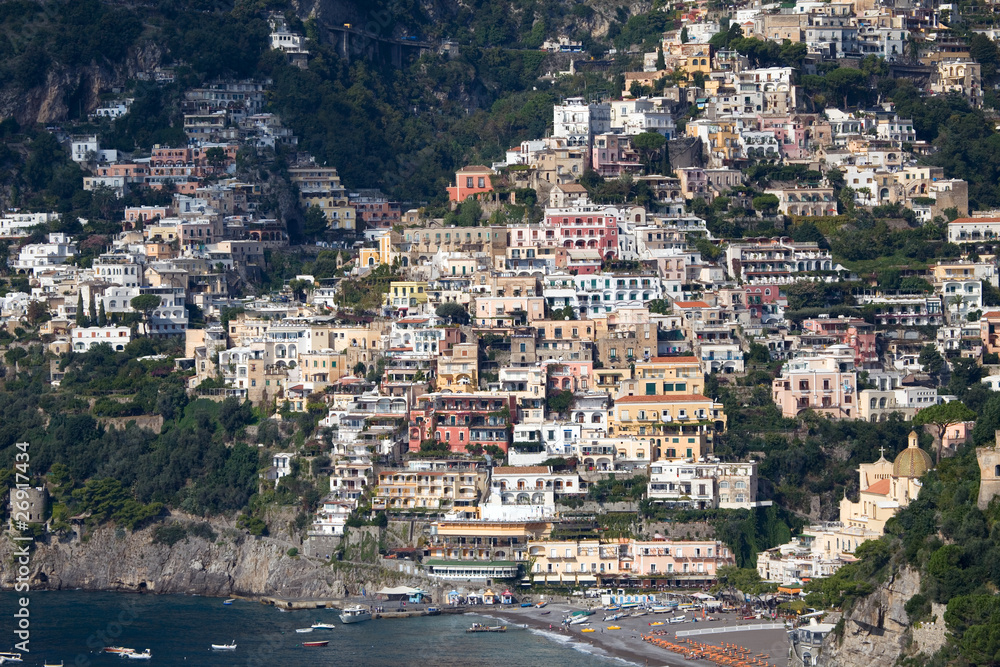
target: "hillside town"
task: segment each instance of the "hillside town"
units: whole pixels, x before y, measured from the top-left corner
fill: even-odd
[[[1000,390],[1000,279],[994,242],[1000,237],[1000,210],[976,209],[967,182],[922,159],[936,150],[888,100],[848,105],[851,81],[820,110],[802,82],[830,60],[910,81],[923,97],[957,96],[976,110],[984,105],[983,67],[943,21],[944,4],[802,1],[741,7],[723,23],[700,2],[686,7],[681,29],[668,31],[612,98],[566,97],[554,105],[545,133],[508,148],[502,161],[461,166],[446,189],[447,210],[391,199],[382,189],[343,186],[338,168],[311,155],[269,105],[270,79],[224,79],[183,92],[183,144],[130,153],[102,147],[98,134],[79,134],[69,125],[51,129],[83,173],[82,190],[116,201],[135,195],[161,203],[124,206],[118,230],[98,237],[56,230],[64,213],[10,209],[0,219],[13,288],[0,297],[4,330],[36,325],[51,361],[48,382],[58,388],[65,371],[57,359],[106,346],[119,353],[138,338],[175,339],[185,352],[171,360],[191,399],[248,402],[258,414],[282,421],[318,416],[317,433],[298,448],[271,454],[259,484],[271,490],[325,453],[322,475],[330,481],[300,540],[303,555],[331,559],[346,531],[380,516],[425,523],[427,529],[389,557],[412,559],[433,579],[477,585],[508,579],[539,586],[707,589],[738,557],[719,536],[690,527],[719,510],[755,510],[775,505],[774,486],[761,476],[761,455],[733,456],[725,441],[733,418],[719,394],[761,386],[784,419],[909,423],[907,446],[853,464],[857,490],[839,499],[839,515],[810,521],[787,542],[756,554],[759,578],[794,591],[855,561],[857,547],[884,534],[887,522],[920,495],[922,476],[971,439],[975,421],[941,378],[956,361],[981,366],[984,386]],[[943,225],[950,254],[919,261],[890,281],[834,253],[823,234],[858,212],[875,210],[895,229]],[[664,522],[642,539],[606,520],[613,513],[634,513],[682,510],[690,522]],[[270,45],[297,67],[311,67],[305,37],[274,15]],[[740,53],[733,41],[752,38],[792,53],[799,66],[764,66],[760,55]],[[545,42],[544,51],[570,54],[571,70],[599,71],[600,61],[573,59],[583,48],[565,36]],[[275,258],[291,253],[310,258],[313,273],[274,274]],[[122,123],[133,102],[124,95],[93,111],[92,117]],[[849,313],[823,299],[845,280],[855,286]],[[144,73],[150,82],[174,83],[170,67]],[[747,232],[727,236],[709,230],[727,226]],[[937,449],[937,460],[921,448],[921,437]]]

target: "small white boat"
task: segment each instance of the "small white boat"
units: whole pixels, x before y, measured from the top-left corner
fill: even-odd
[[[22,657],[20,653],[10,652],[0,652],[0,665],[7,664],[12,664],[23,663]]]
[[[231,644],[212,644],[211,647],[212,650],[223,651],[236,651],[237,645],[234,640]]]
[[[59,663],[51,663],[47,662],[43,663],[43,667],[64,667],[64,662],[62,661]]]
[[[103,649],[105,653],[118,654],[132,653],[136,651],[134,649],[118,646],[110,646]]]
[[[302,628],[296,629],[296,633],[308,633],[313,632],[313,627],[309,627],[307,628]]]
[[[325,629],[330,630],[335,629],[336,626],[332,624],[324,623],[318,621],[312,625],[310,629]]]
[[[234,603],[235,599],[227,599],[222,603],[225,605],[231,605]]]
[[[136,660],[151,660],[152,656],[151,651],[148,647],[144,652],[140,653],[134,652],[121,654],[121,657]]]
[[[341,622],[345,624],[356,623],[371,620],[372,616],[370,611],[368,608],[356,605],[351,607],[345,608],[339,616]]]

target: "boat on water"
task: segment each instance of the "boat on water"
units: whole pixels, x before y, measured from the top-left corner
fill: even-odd
[[[135,652],[125,653],[121,654],[121,657],[134,660],[151,660],[152,656],[151,651],[148,647],[144,652],[140,653]]]
[[[225,605],[231,605],[234,603],[235,599],[227,599],[222,603]]]
[[[296,633],[308,633],[313,632],[313,627],[309,627],[307,628],[302,628],[296,629]]]
[[[325,623],[318,621],[311,626],[311,629],[325,629],[330,630],[335,629],[336,625]]]
[[[341,622],[345,624],[356,623],[371,620],[372,616],[370,611],[368,608],[358,605],[345,608],[339,616]]]
[[[480,633],[484,632],[489,633],[503,633],[507,631],[507,626],[489,626],[479,623],[473,623],[471,627],[466,630],[467,633]]]
[[[212,650],[223,651],[236,651],[237,645],[234,640],[231,644],[212,644],[211,647]]]
[[[435,607],[428,607],[426,610],[426,615],[434,616],[439,615],[441,614],[441,610],[439,608]]]
[[[303,642],[303,647],[323,647],[329,644],[328,639],[323,641]]]
[[[133,653],[136,651],[133,649],[124,647],[116,646],[109,647],[105,647],[103,651],[107,653],[118,654]]]

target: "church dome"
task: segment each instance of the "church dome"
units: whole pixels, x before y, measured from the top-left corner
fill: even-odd
[[[908,447],[901,452],[895,459],[893,465],[893,476],[898,477],[920,477],[926,472],[934,466],[931,457],[917,445],[917,440],[914,433],[911,433]]]

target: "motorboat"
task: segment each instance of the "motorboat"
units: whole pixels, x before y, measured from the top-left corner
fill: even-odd
[[[371,620],[372,616],[370,611],[368,608],[358,605],[345,608],[339,616],[342,623],[347,624],[356,623]]]
[[[578,625],[586,623],[590,620],[588,616],[579,616],[572,618],[569,622],[570,625]]]
[[[235,599],[228,599],[223,602],[224,605],[231,605],[234,603]]]
[[[236,651],[237,645],[234,640],[231,644],[212,644],[211,647],[212,650],[223,651]]]
[[[604,622],[613,622],[618,620],[628,615],[624,613],[617,613],[608,616],[603,619]]]
[[[7,664],[12,664],[23,663],[22,657],[20,653],[12,652],[0,652],[0,665]]]
[[[426,610],[426,615],[433,616],[439,615],[441,614],[441,610],[439,608],[435,607],[428,607]]]
[[[682,623],[686,621],[686,620],[685,616],[680,616],[678,617],[674,617],[669,619],[669,623],[671,624]]]
[[[118,654],[132,653],[136,650],[129,648],[117,646],[112,646],[110,647],[105,647],[103,651],[107,653]]]
[[[323,641],[303,642],[302,646],[307,647],[323,647],[328,645],[329,641],[325,640]]]
[[[307,628],[303,628],[295,629],[296,633],[308,633],[313,632],[314,627],[309,627]]]
[[[140,653],[135,652],[125,653],[121,654],[121,657],[136,660],[151,660],[152,656],[151,651],[148,647],[144,652]]]
[[[466,630],[467,633],[505,633],[508,626],[489,626],[479,623],[473,623],[471,627]]]
[[[534,605],[538,608],[543,608],[549,603],[546,601],[541,601]]]
[[[324,623],[318,621],[312,625],[310,629],[326,629],[330,630],[335,629],[336,626],[332,624]]]

